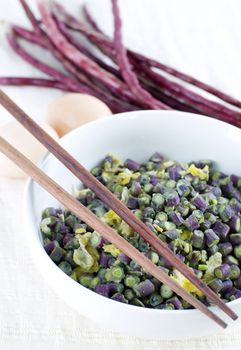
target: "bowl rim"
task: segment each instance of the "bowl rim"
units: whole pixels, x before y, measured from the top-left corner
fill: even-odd
[[[238,127],[216,118],[196,113],[193,113],[175,110],[138,110],[134,111],[112,114],[96,120],[93,120],[78,127],[72,130],[60,138],[59,141],[60,142],[67,140],[72,137],[76,133],[78,133],[80,129],[83,130],[87,129],[93,125],[100,125],[107,122],[107,121],[112,122],[117,117],[123,119],[123,120],[134,119],[137,117],[136,114],[140,117],[144,117],[147,112],[153,115],[164,114],[170,114],[169,118],[175,117],[176,114],[179,114],[180,116],[187,117],[193,119],[197,118],[211,124],[220,124],[220,127],[225,126],[235,130],[241,135],[241,128]],[[48,151],[39,163],[43,161],[49,153]]]
[[[207,116],[192,113],[173,110],[139,110],[137,111],[133,111],[121,113],[95,120],[82,125],[66,134],[61,138],[59,140],[60,144],[67,141],[81,131],[82,132],[90,128],[94,125],[98,126],[107,122],[115,122],[115,117],[119,117],[116,120],[121,120],[135,119],[143,116],[149,113],[155,116],[162,114],[170,114],[169,118],[175,117],[177,113],[181,116],[193,119],[198,118],[208,123],[229,127],[240,133],[241,138],[241,129],[223,121]],[[31,178],[28,178],[25,185],[22,202],[23,203],[22,210],[23,221],[26,228],[31,228],[31,234],[34,238],[33,231],[40,233],[39,230],[31,221],[26,214],[26,212],[33,214],[32,197],[32,190],[35,183]],[[66,275],[49,257],[39,239],[36,240],[41,244],[36,244],[43,259],[53,267],[60,277],[65,278],[77,288],[84,288],[94,296],[102,300],[111,305],[114,303],[116,305],[117,301],[111,299],[103,296],[83,286]],[[162,315],[169,314],[171,313],[176,316],[180,316],[193,314],[200,311],[196,309],[166,310],[143,307],[139,307],[131,304],[119,303],[122,307],[128,311],[131,307],[133,311],[140,312],[143,314],[147,314],[161,312]],[[38,166],[42,169],[50,156],[50,152],[46,152],[42,159],[38,162]],[[241,302],[241,298],[225,303],[232,307]],[[207,307],[213,311],[219,311],[219,308],[215,305]]]

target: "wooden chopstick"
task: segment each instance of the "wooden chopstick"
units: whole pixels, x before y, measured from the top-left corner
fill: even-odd
[[[162,241],[139,219],[114,195],[101,183],[71,155],[50,136],[32,119],[1,90],[0,91],[0,101],[4,108],[8,110],[15,118],[59,160],[81,181],[95,193],[106,205],[117,213],[133,230],[137,232],[156,250],[158,254],[162,256],[168,261],[201,291],[205,294],[208,299],[218,306],[229,316],[234,320],[238,318],[238,315],[221,300],[218,295],[196,276],[194,272],[173,253],[166,244]]]
[[[223,328],[227,327],[226,323],[203,304],[184,289],[173,279],[164,272],[156,265],[122,237],[114,230],[96,217],[93,213],[48,176],[21,153],[0,136],[0,151],[10,159],[35,181],[43,188],[52,195],[68,209],[88,225],[101,234],[102,236],[115,245],[128,256],[135,261],[153,276],[163,283],[169,286],[172,290]]]

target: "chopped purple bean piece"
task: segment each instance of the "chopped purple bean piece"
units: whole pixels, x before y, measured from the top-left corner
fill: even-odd
[[[201,229],[205,231],[207,229],[211,228],[212,224],[209,220],[205,219],[204,220],[201,224],[200,227],[201,225]]]
[[[173,297],[169,299],[168,298],[167,303],[171,303],[174,307],[175,309],[180,310],[178,309],[183,309],[183,307],[181,302],[178,297]]]
[[[211,256],[218,252],[219,250],[219,249],[218,245],[215,244],[213,245],[212,246],[207,248],[207,253]]]
[[[224,257],[223,262],[228,264],[230,265],[234,264],[239,265],[239,262],[237,258],[231,255],[227,255],[229,256]]]
[[[239,214],[241,211],[241,201],[239,201],[235,198],[232,198],[230,201],[230,205],[234,213],[235,214]]]
[[[171,207],[172,206],[177,206],[179,204],[180,200],[178,193],[175,191],[170,191],[165,194],[165,197],[167,205]]]
[[[238,184],[238,182],[240,178],[236,175],[232,174],[230,177],[230,179],[234,185],[235,186],[239,185]]]
[[[232,198],[233,198],[239,201],[240,203],[241,201],[241,193],[240,189],[238,190],[239,189],[234,189],[232,194]]]
[[[224,257],[229,255],[232,252],[233,248],[231,243],[230,242],[226,242],[224,243],[220,243],[219,246],[219,250]]]
[[[131,260],[126,254],[122,253],[120,253],[117,258],[122,262],[126,264],[129,264]]]
[[[180,173],[182,169],[179,165],[175,165],[171,167],[168,170],[168,174],[170,179],[177,181],[180,177],[181,176]]]
[[[190,215],[184,222],[184,224],[187,228],[188,229],[191,231],[193,231],[199,228],[199,223],[196,217],[192,215]]]
[[[134,181],[132,184],[131,188],[130,189],[131,194],[134,196],[139,196],[137,195],[141,194],[142,190],[141,185],[139,182]]]
[[[109,297],[110,290],[110,286],[106,284],[100,284],[95,287],[95,292],[103,296],[108,297]]]
[[[194,230],[193,234],[191,240],[192,238],[192,243],[193,247],[200,249],[203,247],[204,243],[204,233],[200,230]]]
[[[109,265],[109,259],[110,259],[108,255],[104,253],[102,253],[100,259],[100,266],[105,267],[103,268],[107,268]]]
[[[127,207],[131,209],[135,209],[138,208],[138,199],[134,197],[130,196],[128,199],[127,203]]]
[[[156,175],[151,175],[150,178],[150,183],[154,186],[156,186],[159,182],[160,180],[158,176]]]
[[[55,247],[50,254],[51,255],[49,255],[52,260],[56,263],[60,263],[61,261],[64,257],[66,253],[65,254],[65,250],[58,246],[55,246]]]
[[[56,241],[51,241],[51,242],[45,245],[44,244],[44,248],[47,254],[50,255],[54,249],[55,247],[59,247],[59,242],[55,240]]]
[[[173,211],[169,214],[169,219],[177,226],[179,226],[183,224],[184,223],[184,219],[182,217],[180,213]]]
[[[196,196],[193,200],[193,204],[199,209],[203,211],[206,209],[207,205],[207,204],[204,198],[200,195]]]
[[[239,289],[241,289],[241,276],[239,276],[234,282],[235,287]]]
[[[128,302],[124,296],[124,295],[120,293],[116,293],[110,298],[113,300],[124,303],[128,303]]]
[[[149,280],[147,278],[145,281],[141,282],[137,285],[134,287],[135,293],[136,291],[137,296],[142,297],[144,297],[148,296],[154,292],[155,288],[154,284]]]
[[[241,297],[241,291],[240,290],[236,290],[234,294],[235,298],[238,299]]]
[[[165,235],[172,240],[176,239],[177,237],[178,239],[179,234],[178,230],[174,229],[170,230],[168,230],[164,232]]]
[[[241,220],[239,216],[235,214],[228,222],[228,225],[232,231],[237,232],[239,232],[241,227]]]
[[[140,168],[140,164],[133,160],[129,159],[127,159],[124,164],[124,166],[125,166],[130,170],[134,171],[138,171]]]
[[[229,279],[225,280],[222,282],[222,287],[221,291],[225,293],[227,293],[231,291],[233,287],[233,282]]]
[[[241,243],[241,233],[237,233],[233,234],[230,234],[229,238],[231,243],[234,245],[240,245]]]
[[[238,265],[234,264],[232,265],[230,265],[230,271],[229,278],[232,280],[236,280],[240,275],[240,269]]]
[[[68,233],[67,233],[64,237],[62,241],[62,244],[65,246],[72,238],[73,240],[74,234]]]
[[[219,242],[219,238],[216,234],[212,229],[209,229],[204,232],[205,236],[205,240],[208,247],[212,247],[212,246],[217,244]]]
[[[222,194],[222,190],[218,187],[212,187],[210,190],[211,194],[212,192],[215,197],[220,197]]]
[[[230,301],[235,299],[234,295],[237,290],[234,286],[230,291],[223,294],[224,298],[230,300]]]
[[[231,270],[231,269],[230,265],[226,264],[224,264],[220,265],[221,266],[215,268],[214,271],[214,275],[218,278],[222,280],[224,280],[229,277]]]
[[[227,224],[221,223],[223,222],[219,220],[218,219],[212,227],[213,231],[221,238],[225,240],[230,230],[230,228]]]
[[[215,291],[216,293],[220,292],[223,288],[223,283],[221,279],[216,278],[211,282],[209,283],[209,287]]]
[[[156,152],[151,156],[150,160],[155,163],[157,163],[161,162],[165,159],[163,155],[158,152]]]
[[[230,205],[229,205],[224,204],[220,206],[219,210],[219,214],[221,218],[224,222],[228,222],[232,217],[234,214],[234,213]]]
[[[234,187],[232,181],[230,181],[225,185],[221,186],[222,190],[222,192],[224,195],[229,197],[230,196],[231,196],[234,190]]]

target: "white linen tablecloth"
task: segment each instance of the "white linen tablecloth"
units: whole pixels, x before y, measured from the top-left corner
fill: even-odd
[[[99,350],[107,348],[111,350],[134,349],[171,349],[175,350],[192,349],[232,350],[241,348],[241,326],[210,337],[180,341],[155,341],[135,338],[103,330],[65,305],[49,288],[33,264],[22,225],[21,214],[21,202],[25,181],[2,179],[0,184],[0,350],[34,350],[43,349],[74,350],[78,349],[89,350]],[[240,18],[241,4],[240,0],[204,0],[199,2],[190,0],[148,0],[120,0],[124,24],[124,35],[127,45],[193,75],[241,99],[241,22]],[[45,118],[46,108],[49,101],[61,92],[44,89],[26,88],[6,88],[5,90],[28,112],[39,120]],[[0,75],[40,75],[35,69],[30,67],[12,53],[4,39],[6,24],[2,22],[0,26]],[[112,23],[108,4],[109,0],[88,0],[88,5],[103,29],[110,33]],[[11,21],[24,24],[26,21],[17,0],[0,1],[0,20]],[[64,0],[63,3],[74,11],[78,11],[81,0]],[[0,108],[0,126],[9,119],[7,113]],[[29,1],[33,6],[35,1]]]

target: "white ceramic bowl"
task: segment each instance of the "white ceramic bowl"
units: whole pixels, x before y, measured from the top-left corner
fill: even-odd
[[[73,156],[89,169],[97,164],[109,151],[122,159],[129,157],[140,162],[145,161],[154,151],[159,151],[169,158],[181,161],[187,161],[203,159],[211,159],[216,161],[223,172],[241,174],[241,164],[240,160],[241,148],[241,130],[222,122],[210,118],[192,114],[173,111],[143,111],[127,113],[93,122],[80,127],[62,138],[60,142]],[[149,309],[124,304],[102,297],[78,284],[62,272],[49,258],[42,247],[40,234],[38,230],[42,209],[49,206],[58,206],[58,202],[31,180],[29,180],[25,192],[23,210],[26,233],[37,267],[54,291],[58,294],[71,306],[80,313],[103,326],[116,331],[149,338],[177,339],[204,335],[221,331],[218,326],[196,310],[179,310],[173,311]],[[51,155],[47,155],[41,163],[42,169],[66,189],[71,191],[71,186],[78,181],[62,164]],[[241,299],[228,304],[241,316]],[[213,310],[225,319],[231,325],[235,324],[221,312],[214,307]]]

